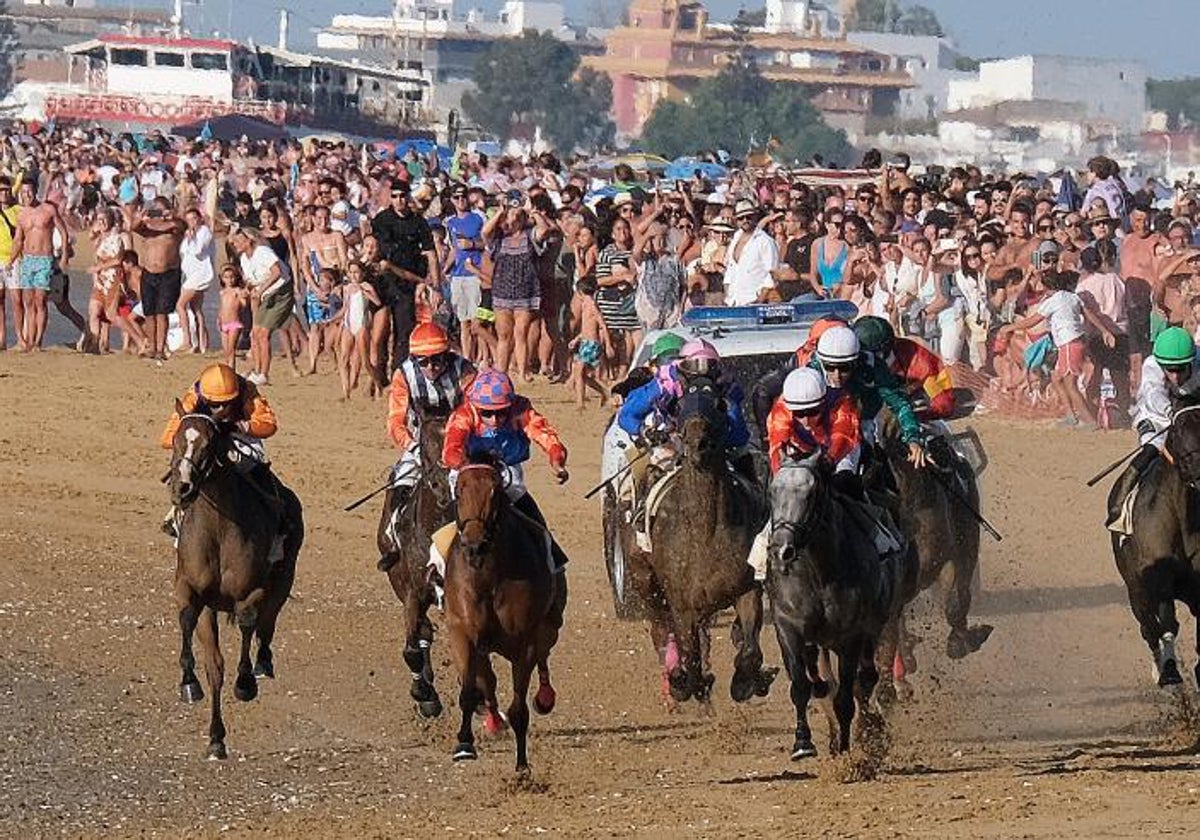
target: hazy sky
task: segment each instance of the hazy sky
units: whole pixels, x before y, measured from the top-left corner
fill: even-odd
[[[1112,0],[923,0],[923,4],[933,9],[963,52],[976,57],[998,57],[1036,53],[1132,58],[1144,61],[1153,77],[1200,76],[1200,53],[1194,46],[1200,0],[1138,0],[1131,2]],[[185,7],[189,26],[196,32],[226,28],[231,1],[235,6],[234,35],[274,43],[280,5],[293,10],[292,40],[296,47],[313,43],[312,29],[328,22],[333,12],[383,14],[392,6],[388,0],[203,0],[204,5]],[[586,22],[595,7],[620,8],[621,0],[566,0],[569,19]],[[762,0],[709,0],[708,5],[716,19],[729,19],[739,7],[756,8]],[[463,4],[497,9],[500,0],[463,0]],[[169,0],[134,0],[135,4],[171,6]],[[118,0],[100,0],[107,5],[126,5]]]

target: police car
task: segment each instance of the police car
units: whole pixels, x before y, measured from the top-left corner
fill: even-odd
[[[684,314],[681,326],[667,331],[651,331],[646,334],[633,359],[633,367],[647,364],[655,340],[665,332],[673,332],[686,339],[701,338],[711,343],[721,355],[723,368],[739,382],[747,393],[766,374],[784,364],[806,340],[812,324],[824,317],[835,317],[849,321],[856,317],[857,309],[851,302],[836,300],[811,301],[736,307],[698,307]],[[619,537],[620,517],[616,493],[618,481],[613,481],[603,490],[602,501],[605,556],[617,617],[632,619],[642,618],[626,597],[624,559]],[[626,464],[625,451],[634,445],[628,434],[617,425],[614,417],[606,430],[602,445],[601,476],[606,478],[617,475]],[[754,418],[747,403],[746,408],[754,445],[762,449],[759,437],[761,418]],[[765,471],[765,455],[760,464]]]

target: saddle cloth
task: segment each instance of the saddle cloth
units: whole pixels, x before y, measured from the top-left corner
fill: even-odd
[[[1133,517],[1134,507],[1140,488],[1140,482],[1132,488],[1122,503],[1119,515],[1112,521],[1105,524],[1108,529],[1122,537],[1122,543],[1133,535]]]

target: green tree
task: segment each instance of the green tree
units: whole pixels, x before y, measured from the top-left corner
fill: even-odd
[[[0,100],[9,94],[12,86],[17,42],[14,24],[11,18],[7,14],[7,0],[0,0]]]
[[[586,70],[576,75],[580,59],[567,45],[550,35],[526,31],[521,37],[496,41],[477,61],[473,79],[477,89],[463,96],[463,105],[467,112],[482,128],[500,137],[510,137],[515,128],[541,126],[547,138],[561,150],[570,151],[576,148],[591,149],[611,141],[615,129],[608,116],[611,106],[611,84],[607,76]]]
[[[942,36],[944,31],[935,13],[930,9],[922,5],[905,6],[896,0],[859,0],[854,16],[848,27],[853,30],[898,33],[912,35],[925,35]]]
[[[764,146],[771,137],[779,141],[779,153],[786,159],[806,159],[818,153],[828,160],[848,162],[853,154],[844,134],[827,126],[809,102],[809,92],[801,85],[766,80],[754,66],[740,63],[729,64],[719,75],[700,84],[686,102],[660,101],[644,126],[641,143],[644,148],[671,158],[703,149],[723,148],[738,156],[754,146]]]
[[[1181,128],[1184,124],[1200,122],[1200,78],[1185,78],[1172,80],[1162,80],[1148,79],[1147,84],[1148,105],[1152,109],[1166,112],[1168,116],[1168,125],[1173,130]]]

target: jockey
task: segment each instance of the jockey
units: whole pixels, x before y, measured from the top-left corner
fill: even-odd
[[[494,455],[506,470],[505,491],[516,510],[549,532],[544,516],[525,486],[523,464],[529,458],[531,439],[546,453],[559,485],[570,478],[566,467],[567,451],[558,434],[545,417],[536,411],[528,399],[517,395],[508,374],[489,369],[478,374],[471,385],[466,400],[452,414],[447,424],[442,456],[443,463],[450,469],[451,488],[455,486],[458,470],[476,456]],[[551,548],[556,569],[561,570],[568,561],[565,554],[551,535]],[[435,534],[433,550],[445,557],[449,542],[443,532],[441,542]]]
[[[216,363],[205,368],[198,379],[181,395],[179,402],[185,413],[200,413],[208,415],[224,430],[229,432],[237,457],[233,462],[239,472],[247,477],[264,495],[273,494],[275,483],[262,440],[275,434],[277,427],[276,417],[270,405],[254,384],[238,374],[229,365]],[[164,449],[171,449],[182,417],[177,408],[172,413],[162,434],[160,444]],[[177,541],[180,510],[172,506],[163,524],[163,530]],[[282,548],[282,541],[277,538],[278,549]]]
[[[861,353],[860,343],[854,331],[843,324],[826,330],[818,340],[815,356],[809,365],[823,374],[830,389],[836,391],[845,389],[853,396],[859,405],[865,439],[879,442],[875,419],[884,406],[888,407],[898,423],[902,442],[908,447],[907,458],[915,466],[925,466],[924,436],[910,401],[901,384],[882,361]]]
[[[475,369],[469,361],[451,350],[449,337],[443,328],[431,322],[419,324],[412,332],[409,345],[410,355],[395,371],[392,378],[387,417],[387,433],[401,454],[392,470],[391,485],[395,492],[394,505],[382,513],[386,518],[405,505],[421,477],[421,468],[419,448],[421,415],[431,412],[441,412],[447,415],[462,403],[466,387],[475,374]],[[396,554],[390,553],[379,559],[378,568],[386,572],[396,560]]]
[[[1112,498],[1121,502],[1109,511],[1109,527],[1113,526],[1120,519],[1124,503],[1147,470],[1157,459],[1165,444],[1166,430],[1170,427],[1174,413],[1182,407],[1200,404],[1200,353],[1187,331],[1180,327],[1168,327],[1157,336],[1153,345],[1153,355],[1144,362],[1132,418],[1142,448],[1133,459],[1118,481],[1119,490]]]
[[[891,372],[905,385],[910,398],[918,407],[918,416],[922,419],[945,419],[953,414],[956,406],[949,369],[937,355],[911,339],[897,338],[891,324],[885,319],[875,316],[865,316],[856,320],[853,326],[862,350],[883,361]]]
[[[862,444],[859,414],[852,397],[847,392],[831,393],[819,372],[811,368],[801,368],[790,373],[785,380],[781,397],[776,402],[767,420],[767,439],[772,474],[777,473],[784,458],[802,458],[820,450],[834,466],[835,476],[847,472],[853,475],[857,472]]]
[[[676,360],[685,344],[685,340],[674,332],[666,332],[656,338],[652,346],[650,356],[646,364],[631,370],[623,381],[613,386],[611,392],[625,399],[633,391],[654,379],[659,369]]]

